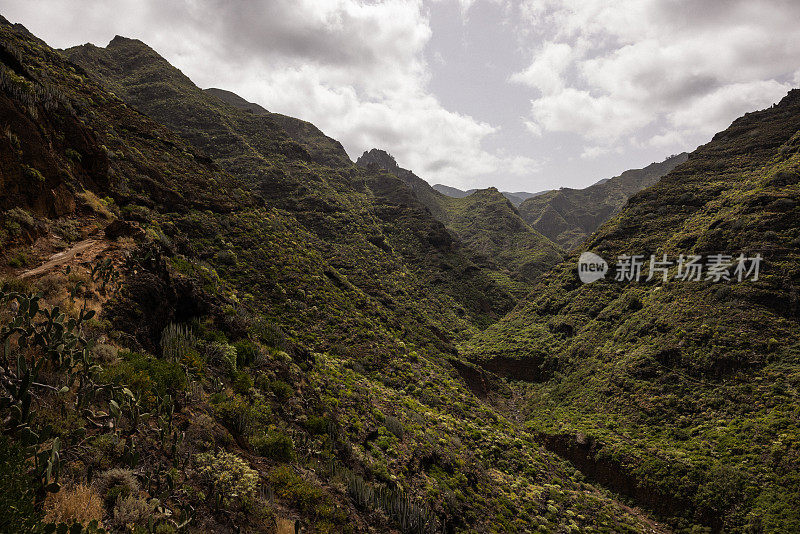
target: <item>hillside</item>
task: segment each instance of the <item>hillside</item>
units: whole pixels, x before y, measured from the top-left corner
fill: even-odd
[[[490,270],[497,283],[519,298],[529,293],[532,281],[564,258],[559,247],[525,223],[508,199],[495,188],[475,191],[465,197],[452,197],[441,194],[413,172],[399,167],[393,157],[384,151],[372,149],[358,159],[357,164],[365,167],[385,170],[401,178],[414,192],[431,213],[472,250],[489,259],[495,267]]]
[[[474,360],[513,379],[519,400],[513,407],[552,449],[575,462],[590,479],[604,483],[670,520],[676,528],[687,529],[694,523],[725,532],[790,532],[799,531],[800,467],[798,392],[800,385],[800,310],[797,290],[800,286],[800,91],[792,90],[777,106],[741,117],[650,188],[633,195],[621,213],[602,226],[570,259],[542,277],[533,292],[515,310],[462,347]],[[588,249],[613,262],[621,254],[667,255],[674,260],[681,254],[761,255],[764,259],[759,279],[717,283],[711,281],[615,282],[612,270],[605,279],[585,286],[577,279],[577,255]]]
[[[687,153],[682,153],[668,158],[663,162],[651,164],[644,168],[625,171],[618,176],[600,181],[584,189],[563,188],[546,192],[527,199],[518,206],[520,216],[536,230],[568,250],[574,249],[606,221],[621,210],[629,198],[634,194],[652,185],[687,159]]]
[[[490,323],[514,301],[490,279],[480,262],[436,220],[401,179],[354,166],[337,144],[307,123],[241,110],[200,89],[139,41],[116,38],[107,50],[84,46],[65,53],[83,64],[74,64],[23,29],[0,18],[0,222],[2,226],[0,408],[0,532],[65,531],[73,520],[83,524],[69,531],[155,532],[523,532],[532,530],[662,531],[648,516],[623,504],[538,443],[516,420],[497,413],[467,386],[498,380],[454,358],[454,342]]]
[[[179,132],[227,170],[244,180],[266,203],[290,211],[316,238],[325,258],[351,282],[376,298],[391,300],[390,308],[410,316],[432,314],[437,331],[468,329],[472,326],[451,311],[454,307],[439,300],[446,293],[475,324],[486,324],[511,307],[513,300],[475,266],[482,261],[460,246],[408,191],[401,181],[390,175],[370,174],[353,165],[339,144],[305,121],[272,114],[255,114],[226,104],[211,93],[202,91],[149,47],[139,41],[117,37],[105,49],[87,45],[67,50],[69,56],[100,79],[133,106]],[[441,291],[429,291],[428,283],[437,284]],[[414,277],[406,278],[410,270],[416,271]],[[431,306],[417,306],[426,300]]]

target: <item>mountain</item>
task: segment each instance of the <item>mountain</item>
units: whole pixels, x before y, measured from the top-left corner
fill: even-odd
[[[479,190],[476,189],[472,189],[465,191],[452,187],[441,184],[436,184],[431,186],[437,191],[447,196],[457,198],[462,198],[470,195]],[[526,200],[533,197],[544,194],[545,192],[530,193],[526,192],[511,192],[503,191],[502,195],[506,198],[516,207]]]
[[[584,189],[563,188],[546,192],[527,199],[518,206],[519,213],[532,227],[566,249],[573,249],[579,245],[603,223],[621,210],[630,196],[654,184],[663,176],[687,160],[688,154],[683,153],[669,157],[661,163],[654,163],[642,169],[629,170],[616,177],[602,180]]]
[[[436,184],[431,186],[437,191],[447,196],[458,198],[462,198],[467,196],[476,190],[473,189],[468,191],[464,191],[453,187],[440,184]]]
[[[531,432],[487,403],[489,388],[505,388],[499,378],[460,359],[454,346],[507,311],[515,300],[492,280],[489,264],[450,234],[401,178],[354,165],[338,144],[307,122],[236,106],[200,89],[142,42],[116,37],[105,50],[87,45],[59,53],[21,27],[0,18],[0,277],[0,336],[4,353],[0,366],[0,531],[96,531],[99,523],[110,532],[145,531],[478,532],[662,530],[653,520],[590,483],[570,465],[542,447]]]
[[[419,315],[419,302],[428,302],[437,332],[447,322],[463,332],[491,321],[514,304],[510,296],[492,282],[474,262],[483,262],[451,237],[440,223],[424,213],[425,209],[395,176],[368,174],[355,167],[339,144],[305,121],[274,114],[254,113],[225,103],[212,92],[204,92],[141,41],[116,37],[103,49],[88,44],[65,51],[71,59],[93,73],[130,104],[181,134],[221,165],[248,183],[267,204],[290,211],[316,237],[327,262],[375,298],[390,299],[395,312],[414,304],[406,313]],[[458,302],[461,316],[455,315],[452,307],[438,300],[444,294]],[[425,284],[434,282],[443,290],[431,293]],[[402,278],[410,268],[418,272],[415,278]],[[160,83],[152,84],[153,77],[158,77]]]
[[[620,213],[601,226],[569,259],[542,277],[528,297],[509,314],[461,347],[476,362],[513,380],[519,400],[506,408],[522,415],[547,446],[575,463],[589,478],[630,497],[635,502],[665,518],[679,531],[697,523],[717,532],[787,532],[800,530],[800,449],[797,395],[800,371],[800,90],[792,90],[781,102],[768,109],[744,115],[652,186],[633,195]],[[704,268],[711,268],[714,254],[763,258],[758,279],[725,282],[676,280],[677,265],[670,268],[670,281],[615,281],[613,265],[605,279],[586,285],[577,278],[577,260],[583,251],[591,251],[619,266],[621,255],[668,256],[674,264],[681,254],[705,256]]]
[[[431,213],[472,250],[489,259],[494,263],[493,277],[501,286],[516,296],[524,296],[530,289],[530,284],[540,275],[561,261],[564,257],[559,247],[525,223],[510,201],[495,188],[474,191],[468,196],[457,198],[444,195],[433,188],[427,182],[410,171],[399,167],[393,157],[384,151],[373,149],[366,152],[357,160],[357,164],[364,167],[385,170],[402,179],[414,192],[419,200],[428,208]]]

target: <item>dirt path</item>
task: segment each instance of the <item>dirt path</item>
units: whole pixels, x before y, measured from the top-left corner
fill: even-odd
[[[39,266],[21,273],[18,278],[23,279],[43,274],[63,265],[90,260],[108,248],[109,242],[99,239],[93,238],[80,241],[70,248],[52,255],[48,259],[45,263]]]

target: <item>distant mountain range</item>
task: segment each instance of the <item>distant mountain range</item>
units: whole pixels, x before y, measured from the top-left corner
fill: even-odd
[[[642,169],[629,170],[616,177],[602,179],[587,188],[581,189],[564,188],[533,193],[523,192],[501,192],[514,205],[525,222],[542,234],[568,251],[576,247],[602,224],[622,208],[632,194],[652,185],[678,165],[686,161],[688,153],[681,153],[670,157],[659,163],[654,163]],[[465,198],[479,190],[476,189],[462,190],[441,184],[431,186],[437,191],[452,198]]]
[[[470,195],[479,189],[470,189],[465,191],[452,187],[441,184],[435,184],[432,187],[439,192],[447,196],[455,198],[462,198]],[[506,197],[514,206],[519,206],[524,201],[528,199],[545,193],[545,192],[530,193],[528,192],[513,192],[501,191],[502,195]]]
[[[621,210],[632,195],[655,184],[662,177],[687,160],[688,154],[683,153],[671,156],[662,162],[650,164],[646,168],[629,170],[609,179],[604,179],[584,189],[563,188],[542,193],[527,199],[517,206],[523,219],[541,233],[568,250],[578,246],[603,223]]]

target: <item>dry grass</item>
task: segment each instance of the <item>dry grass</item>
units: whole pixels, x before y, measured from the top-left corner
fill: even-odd
[[[45,522],[78,522],[85,525],[94,520],[101,521],[103,513],[103,504],[102,500],[95,490],[90,486],[82,484],[78,484],[74,486],[63,487],[59,492],[48,495],[44,503]]]
[[[95,213],[108,220],[113,220],[114,216],[102,200],[90,191],[85,191],[77,194],[77,196],[83,200],[84,204],[95,212]]]

